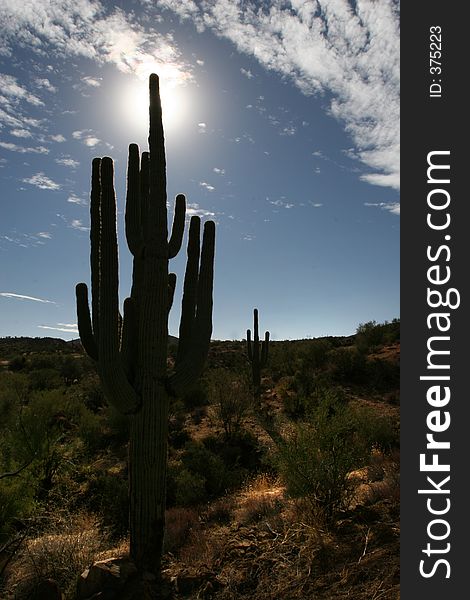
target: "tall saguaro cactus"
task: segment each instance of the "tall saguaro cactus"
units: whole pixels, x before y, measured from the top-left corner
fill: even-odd
[[[168,320],[176,283],[176,275],[168,271],[169,259],[175,257],[181,247],[185,222],[185,196],[177,195],[171,235],[168,241],[165,151],[158,75],[152,74],[150,78],[150,115],[149,152],[140,153],[137,144],[129,145],[125,223],[127,243],[133,257],[132,293],[124,302],[122,318],[119,312],[118,285],[118,251],[116,229],[116,201],[113,178],[113,160],[107,157],[93,159],[91,195],[91,315],[89,307],[87,286],[83,282],[76,286],[78,324],[82,345],[95,362],[108,400],[130,418],[129,469],[130,547],[131,557],[140,570],[159,575],[165,522],[167,455],[167,435],[169,398],[183,393],[200,374],[208,351],[212,329],[212,296],[215,237],[215,224],[211,220],[205,223],[201,251],[200,246],[200,218],[193,216],[190,221],[177,360],[173,372],[167,372]]]
[[[261,369],[265,367],[267,363],[269,342],[269,331],[265,331],[265,338],[260,347],[258,328],[258,311],[255,307],[254,312],[254,323],[253,344],[251,341],[251,330],[247,329],[247,350],[248,358],[251,363],[252,371],[253,391],[254,399],[259,402],[261,393]]]

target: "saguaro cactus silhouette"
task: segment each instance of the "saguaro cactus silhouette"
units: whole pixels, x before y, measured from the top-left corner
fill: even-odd
[[[140,153],[137,144],[129,145],[125,223],[127,243],[133,257],[132,293],[124,302],[122,318],[119,312],[118,285],[118,252],[116,228],[116,201],[113,178],[113,162],[111,158],[94,158],[92,166],[91,205],[91,293],[92,307],[90,315],[87,286],[83,282],[76,286],[78,324],[81,341],[86,351],[95,361],[107,397],[120,411],[130,416],[129,473],[130,524],[130,547],[131,557],[140,570],[159,574],[164,531],[167,461],[167,433],[169,396],[182,394],[200,374],[208,351],[212,329],[212,300],[215,224],[211,221],[205,222],[202,246],[200,251],[200,218],[193,216],[190,222],[177,359],[173,372],[167,372],[168,319],[176,284],[176,275],[168,272],[169,259],[175,257],[181,247],[185,222],[185,196],[177,195],[171,235],[168,241],[165,151],[158,75],[152,74],[150,78],[150,115],[149,152]]]
[[[254,312],[254,323],[253,344],[251,341],[251,330],[247,329],[247,350],[248,358],[251,363],[252,370],[253,392],[254,398],[257,402],[260,400],[261,390],[261,369],[265,367],[267,363],[269,343],[269,331],[265,331],[265,338],[260,347],[258,328],[258,311],[255,307]]]

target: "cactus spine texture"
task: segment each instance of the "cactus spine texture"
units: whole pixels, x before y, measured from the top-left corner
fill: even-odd
[[[251,330],[247,329],[247,350],[248,358],[251,363],[252,371],[253,391],[254,399],[259,402],[261,393],[261,369],[265,367],[267,363],[269,342],[269,331],[265,331],[265,338],[260,347],[258,328],[258,311],[255,307],[254,312],[254,323],[253,344],[251,341]]]
[[[118,251],[116,229],[116,201],[114,187],[113,160],[107,157],[93,159],[91,195],[91,315],[88,303],[88,290],[85,283],[76,285],[78,324],[82,344],[87,352],[96,362],[101,381],[109,401],[130,418],[129,472],[130,528],[130,549],[132,558],[140,570],[159,575],[163,541],[166,493],[167,451],[167,432],[169,397],[182,394],[200,374],[208,351],[212,329],[212,300],[215,224],[211,221],[205,222],[202,247],[200,252],[200,218],[192,216],[190,223],[177,360],[173,373],[167,373],[168,314],[172,304],[177,275],[168,272],[169,259],[175,257],[181,247],[185,222],[185,196],[177,195],[171,235],[168,241],[165,151],[158,76],[150,75],[150,117],[149,152],[140,153],[137,144],[129,145],[125,223],[127,243],[133,257],[132,293],[124,302],[123,317],[119,313],[118,286]]]

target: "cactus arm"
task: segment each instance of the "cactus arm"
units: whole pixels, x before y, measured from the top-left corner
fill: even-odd
[[[213,280],[213,269],[215,245],[215,224],[211,221],[205,222],[201,254],[201,262],[198,279],[196,297],[196,314],[193,321],[191,341],[187,345],[182,357],[177,361],[176,370],[167,380],[167,389],[171,395],[181,395],[193,384],[202,371],[209,348],[212,330]],[[189,262],[189,248],[188,250],[188,264]],[[180,337],[179,344],[183,341]]]
[[[123,310],[123,321],[121,347],[121,359],[128,381],[132,384],[135,378],[136,363],[138,348],[137,323],[137,319],[135,301],[130,297],[125,299]]]
[[[143,152],[141,159],[140,181],[141,213],[141,220],[143,239],[145,243],[148,239],[148,221],[149,199],[149,179],[150,157],[149,152]]]
[[[175,273],[169,273],[168,282],[168,312],[171,310],[173,303],[176,285],[177,277]]]
[[[253,359],[252,347],[251,342],[251,330],[249,329],[247,329],[247,353],[249,361],[251,362]]]
[[[88,300],[88,289],[86,283],[79,283],[76,287],[77,315],[78,328],[81,341],[86,353],[94,360],[98,360],[98,349],[94,338]]]
[[[170,259],[175,257],[178,253],[181,247],[184,231],[185,222],[186,204],[185,196],[182,194],[177,194],[175,202],[174,218],[173,222],[171,236],[168,245],[168,258]]]
[[[98,343],[100,375],[110,401],[114,403],[117,409],[125,414],[136,413],[140,406],[139,398],[127,379],[119,354],[118,323],[118,260],[116,226],[116,204],[113,179],[113,163],[111,158],[102,158],[101,167],[101,185],[102,189],[101,208],[101,227],[100,282],[99,290],[100,304],[99,325],[101,334]]]
[[[264,367],[266,366],[268,357],[269,339],[270,335],[268,330],[265,333],[265,338],[263,342],[262,341],[261,351],[260,367]]]
[[[129,249],[134,256],[139,256],[141,252],[143,244],[141,221],[141,207],[140,170],[140,160],[139,149],[136,144],[129,144],[128,160],[127,189],[125,219],[125,225],[126,237]]]
[[[200,245],[200,218],[196,216],[192,216],[190,223],[190,227],[188,236],[187,255],[187,260],[183,286],[182,305],[179,332],[179,339],[178,350],[176,360],[177,365],[181,363],[188,353],[196,310],[197,294],[197,287],[199,271]]]

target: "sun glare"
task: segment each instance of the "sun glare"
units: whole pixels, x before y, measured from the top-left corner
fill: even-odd
[[[160,90],[162,106],[163,125],[166,132],[170,131],[175,132],[182,121],[187,110],[188,103],[188,89],[183,81],[168,80],[161,77],[160,82]],[[122,112],[130,126],[132,126],[138,134],[147,133],[149,124],[149,102],[148,77],[146,81],[136,80],[126,88],[122,94]]]

